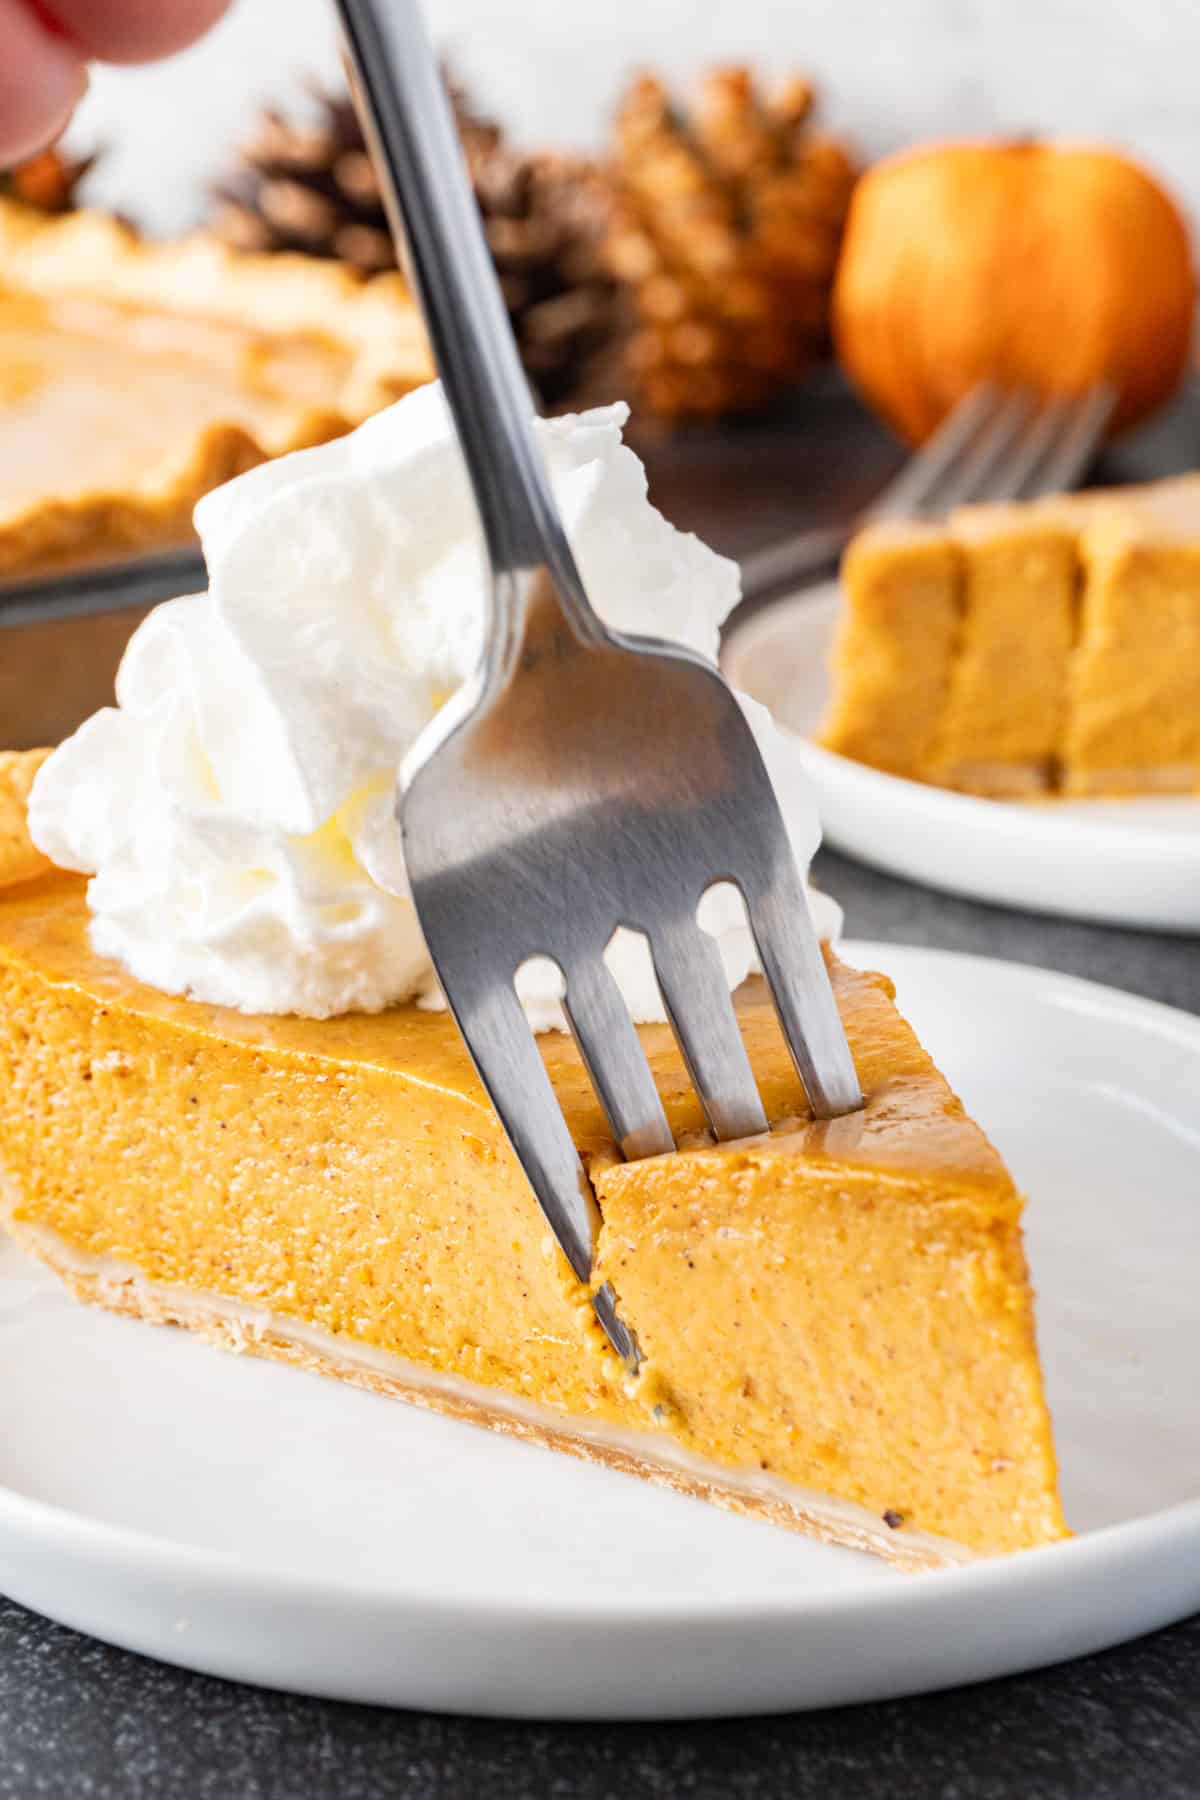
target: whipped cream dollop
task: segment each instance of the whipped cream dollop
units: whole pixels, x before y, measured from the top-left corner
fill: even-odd
[[[435,1006],[440,998],[410,896],[393,805],[397,767],[424,727],[479,661],[486,618],[482,544],[465,469],[440,387],[428,385],[338,440],[253,469],[202,500],[195,513],[209,572],[209,591],[159,605],[133,635],[116,679],[116,706],[95,713],[41,768],[30,799],[30,826],[37,845],[61,867],[88,873],[93,946],[159,989],[250,1012],[327,1016],[416,998]],[[669,524],[649,503],[643,466],[622,440],[625,407],[535,423],[551,484],[593,604],[613,627],[669,638],[715,659],[721,622],[738,597],[737,567]],[[820,835],[796,752],[759,705],[742,701],[780,795],[798,862],[806,869]],[[700,920],[718,938],[731,988],[755,965],[740,899],[727,887],[705,896]],[[624,933],[608,955],[636,1019],[664,1017],[643,940]],[[523,969],[517,985],[536,1030],[563,1026],[556,976],[542,964]],[[836,930],[836,908],[824,901],[824,936]]]

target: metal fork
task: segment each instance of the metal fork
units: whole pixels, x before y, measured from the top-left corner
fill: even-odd
[[[1042,401],[1026,390],[1006,390],[987,383],[972,390],[870,506],[841,524],[808,530],[747,557],[742,564],[742,601],[758,602],[798,586],[808,578],[829,573],[853,535],[870,521],[892,518],[936,519],[966,503],[1032,499],[1076,487],[1092,462],[1117,399],[1116,390],[1103,382],[1081,394]]]
[[[739,887],[781,1024],[814,1115],[830,1117],[861,1106],[860,1089],[777,801],[743,712],[713,666],[671,645],[607,630],[590,607],[530,429],[531,402],[469,188],[438,69],[412,0],[338,0],[357,68],[366,125],[390,178],[389,210],[399,239],[403,220],[413,274],[478,505],[490,567],[491,628],[482,666],[422,735],[401,773],[397,805],[413,897],[433,962],[473,1060],[558,1242],[580,1281],[590,1284],[596,1221],[593,1196],[514,986],[517,970],[534,956],[549,956],[561,970],[568,1021],[619,1146],[630,1158],[673,1150],[671,1130],[639,1038],[603,956],[617,926],[646,934],[670,1021],[714,1135],[726,1140],[765,1132],[767,1121],[713,940],[697,925],[697,903],[715,881]],[[637,1348],[605,1286],[592,1299],[612,1346],[636,1369]]]

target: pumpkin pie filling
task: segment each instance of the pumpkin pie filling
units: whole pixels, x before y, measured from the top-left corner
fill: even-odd
[[[1073,539],[1064,524],[1029,514],[1019,507],[981,507],[963,510],[950,521],[950,533],[960,552],[958,626],[944,700],[926,765],[927,777],[938,784],[986,794],[1017,796],[1039,793],[1050,786],[1062,751],[1066,717],[1067,666],[1075,628],[1076,572]]]
[[[982,795],[1015,797],[1200,792],[1200,478],[1192,474],[1136,489],[1097,491],[1025,505],[963,509],[942,526],[870,528],[851,548],[843,566],[844,610],[832,659],[834,698],[819,738],[828,748],[889,772]]]
[[[961,555],[951,536],[932,527],[886,523],[863,532],[849,545],[841,570],[847,601],[832,655],[833,695],[822,738],[828,747],[861,762],[916,779],[927,766],[946,701],[959,626]]]
[[[1081,630],[1069,673],[1069,708],[1064,760],[1064,788],[1075,795],[1200,792],[1200,479],[1191,477],[1141,490],[1090,516],[1080,541],[1084,588]]]
[[[767,1138],[713,1147],[666,1026],[639,1029],[680,1147],[676,1154],[623,1164],[568,1037],[538,1039],[603,1217],[594,1279],[612,1281],[647,1360],[632,1384],[606,1346],[582,1290],[554,1245],[449,1017],[410,1006],[328,1020],[249,1016],[157,993],[89,949],[84,884],[56,872],[10,887],[0,900],[0,1146],[10,1230],[87,1299],[145,1318],[188,1325],[231,1348],[281,1358],[592,1458],[915,1568],[1050,1541],[1064,1534],[1020,1232],[1021,1201],[1002,1163],[895,1010],[887,981],[829,961],[867,1104],[860,1116],[814,1124],[759,980],[738,995],[739,1015],[773,1128]]]

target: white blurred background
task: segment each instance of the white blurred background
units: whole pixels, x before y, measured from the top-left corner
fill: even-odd
[[[520,143],[589,147],[600,144],[615,95],[632,67],[649,64],[678,77],[715,60],[749,60],[766,73],[804,69],[822,84],[826,120],[847,130],[868,156],[930,134],[1010,132],[1102,137],[1139,151],[1200,217],[1200,4],[1192,0],[599,0],[425,0],[433,32],[485,110],[492,110]],[[200,213],[205,188],[261,99],[292,101],[304,74],[337,74],[337,40],[330,0],[239,0],[222,26],[195,49],[155,69],[98,71],[71,135],[74,143],[110,146],[86,196],[124,210],[152,229],[177,230]]]

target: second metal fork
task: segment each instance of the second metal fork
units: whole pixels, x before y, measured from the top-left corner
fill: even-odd
[[[851,537],[866,524],[886,518],[938,519],[965,503],[1029,500],[1070,489],[1083,478],[1094,457],[1117,398],[1114,388],[1102,383],[1077,396],[1066,396],[1041,402],[1031,393],[985,385],[972,390],[869,507],[841,524],[808,530],[746,557],[742,563],[742,604],[764,601],[831,572]]]

